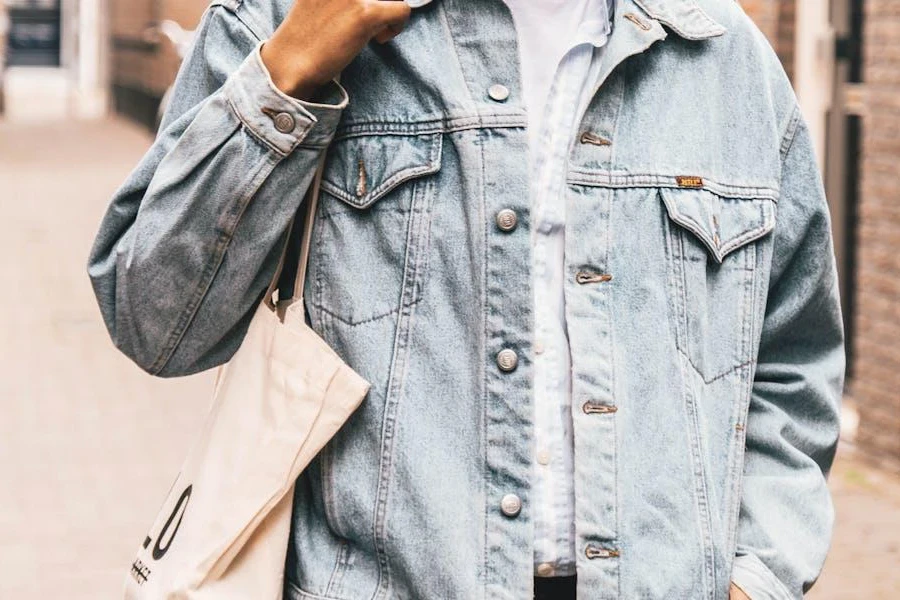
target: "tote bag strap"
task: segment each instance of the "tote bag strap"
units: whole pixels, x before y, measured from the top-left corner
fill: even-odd
[[[325,161],[325,152],[324,152],[314,179],[307,202],[307,209],[304,219],[302,243],[296,269],[296,273],[294,278],[290,298],[300,300],[304,299],[305,285],[313,234],[316,212],[319,201]]]
[[[301,229],[301,238],[295,234],[296,216],[290,225],[288,237],[275,274],[265,295],[264,302],[284,320],[285,311],[290,304],[304,298],[305,284],[316,212],[319,199],[327,152],[326,147],[320,158],[315,176],[307,194]],[[297,262],[287,262],[288,257],[298,256]],[[274,298],[275,290],[279,290],[277,302]],[[340,83],[340,73],[333,81]]]
[[[287,239],[284,245],[275,274],[264,296],[264,301],[269,308],[278,312],[283,318],[283,312],[288,305],[303,298],[307,270],[316,212],[319,199],[326,155],[324,150],[312,183],[305,199],[301,206],[302,220],[298,221],[296,216],[291,222]],[[297,262],[288,262],[289,257],[298,256]],[[278,293],[277,301],[275,297],[276,289]],[[300,228],[300,236],[296,235]]]

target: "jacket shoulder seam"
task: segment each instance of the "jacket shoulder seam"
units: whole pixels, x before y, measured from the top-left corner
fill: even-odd
[[[232,15],[253,37],[257,42],[262,41],[268,37],[261,34],[260,28],[254,26],[247,17],[246,11],[242,9],[244,5],[244,0],[214,0],[210,6],[210,11],[214,8],[219,8],[223,9]]]
[[[796,134],[802,121],[802,113],[799,105],[795,105],[783,135],[780,148],[780,153],[782,161],[785,159],[792,146],[796,136]]]

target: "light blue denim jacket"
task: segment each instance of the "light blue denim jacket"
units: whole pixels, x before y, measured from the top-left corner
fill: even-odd
[[[233,354],[274,271],[288,227],[325,147],[329,147],[305,298],[311,324],[373,387],[362,407],[299,479],[286,579],[291,600],[530,599],[533,582],[533,524],[529,503],[534,461],[532,384],[533,332],[528,150],[514,25],[503,0],[437,0],[414,12],[409,28],[393,42],[366,48],[321,104],[296,102],[273,88],[256,50],[284,17],[291,0],[214,0],[183,70],[160,137],[112,202],[91,255],[89,269],[107,326],[117,346],[151,374],[176,377],[220,365]],[[573,364],[578,597],[594,599],[725,599],[733,579],[755,600],[799,598],[817,577],[829,544],[833,514],[824,476],[834,456],[844,364],[842,329],[828,212],[808,133],[785,75],[765,39],[732,0],[618,0],[613,34],[602,58],[602,78],[570,153],[567,201],[566,307]],[[504,515],[500,500],[513,493],[522,500],[519,514]],[[516,228],[500,228],[495,217],[504,208],[517,212]]]

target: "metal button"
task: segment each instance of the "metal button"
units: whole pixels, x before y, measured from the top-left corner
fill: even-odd
[[[503,209],[497,213],[496,222],[499,229],[504,232],[511,232],[516,229],[518,222],[518,218],[516,212],[510,209]]]
[[[290,133],[295,129],[296,125],[295,119],[291,114],[284,112],[276,114],[273,119],[276,130],[282,133]]]
[[[537,454],[536,459],[539,464],[544,466],[548,465],[551,461],[551,455],[549,451],[545,449],[541,449]]]
[[[551,577],[555,573],[555,569],[552,564],[548,563],[541,563],[536,570],[536,574],[541,577]]]
[[[514,517],[518,516],[522,508],[522,503],[520,498],[514,494],[508,494],[503,497],[501,501],[501,512],[508,517]]]
[[[517,367],[518,363],[518,356],[516,352],[510,349],[504,349],[497,354],[497,361],[498,367],[503,371],[510,372],[514,371]]]
[[[510,95],[510,91],[506,86],[499,84],[495,84],[490,87],[488,91],[489,97],[493,100],[497,102],[504,102],[508,99]]]

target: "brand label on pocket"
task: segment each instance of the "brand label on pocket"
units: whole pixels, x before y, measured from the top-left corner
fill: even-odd
[[[702,188],[704,184],[702,178],[697,176],[679,176],[675,178],[679,187],[686,188]]]

